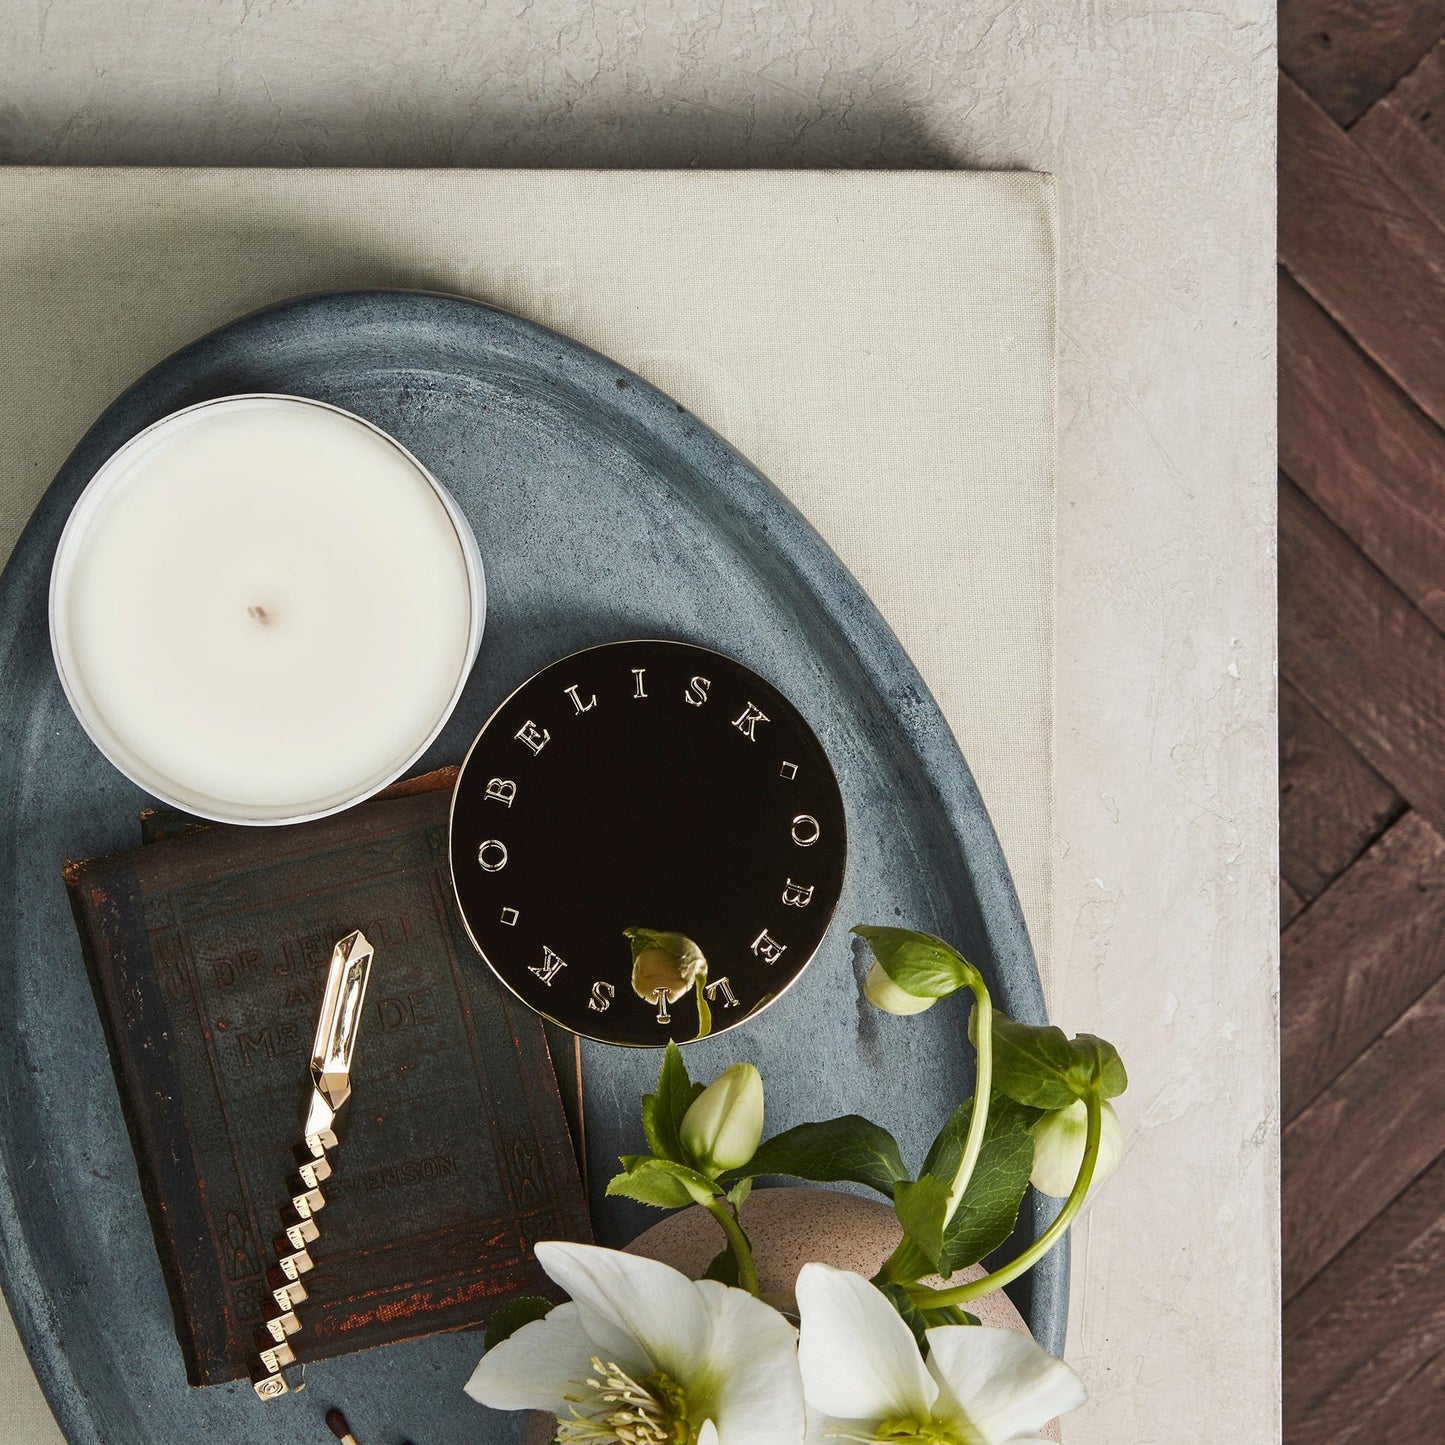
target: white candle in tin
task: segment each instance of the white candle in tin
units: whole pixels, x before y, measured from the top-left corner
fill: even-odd
[[[77,717],[114,764],[160,797],[208,817],[241,822],[277,822],[331,812],[384,786],[417,759],[451,713],[479,644],[484,603],[480,563],[466,521],[424,468],[392,439],[346,412],[292,397],[223,398],[168,417],[128,443],[101,468],[81,498],[61,540],[52,577],[51,624],[57,667]]]

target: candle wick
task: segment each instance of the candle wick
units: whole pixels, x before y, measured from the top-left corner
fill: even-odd
[[[258,605],[254,605],[247,607],[248,615],[259,622],[263,625],[268,625],[271,619],[265,608]]]

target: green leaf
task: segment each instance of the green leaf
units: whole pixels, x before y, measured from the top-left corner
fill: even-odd
[[[941,1179],[953,1180],[962,1159],[967,1133],[972,1119],[973,1101],[971,1097],[956,1108],[950,1115],[933,1141],[921,1172]]]
[[[698,1171],[674,1161],[647,1156],[622,1156],[623,1172],[613,1177],[607,1187],[607,1194],[630,1198],[655,1207],[671,1209],[679,1208],[712,1196],[719,1192],[716,1186]]]
[[[928,1309],[917,1304],[901,1284],[885,1284],[878,1287],[889,1300],[913,1333],[921,1352],[926,1355],[928,1351],[926,1331],[933,1327],[964,1324],[978,1325],[979,1319],[958,1308]]]
[[[727,1247],[708,1266],[702,1275],[705,1279],[715,1279],[721,1285],[730,1285],[737,1289],[743,1289],[743,1272],[730,1240]],[[740,1222],[738,1222],[738,1234],[742,1235],[750,1251],[753,1244]]]
[[[859,925],[850,930],[865,940],[877,959],[894,983],[917,997],[946,997],[980,980],[979,974],[956,950],[942,940],[928,934],[895,927]]]
[[[638,927],[629,927],[622,931],[629,940],[634,963],[642,954],[659,949],[677,962],[679,969],[690,971],[703,956],[701,950],[693,940],[681,933],[655,930]]]
[[[945,1214],[948,1206],[951,1184],[925,1172],[917,1181],[900,1183],[895,1190],[894,1207],[905,1234],[925,1256],[931,1268],[937,1268],[943,1247]]]
[[[740,1275],[737,1261],[729,1245],[711,1261],[702,1277],[733,1287],[740,1287]]]
[[[726,1197],[736,1211],[740,1211],[751,1191],[753,1182],[752,1177],[745,1177],[737,1182],[727,1193]]]
[[[891,1283],[877,1286],[893,1306],[912,1332],[916,1341],[920,1352],[926,1356],[928,1348],[926,1336],[928,1325],[922,1312],[902,1285]]]
[[[881,1288],[886,1283],[912,1283],[928,1275],[935,1268],[915,1243],[905,1236],[884,1265],[871,1281]]]
[[[488,1320],[484,1343],[484,1352],[488,1352],[510,1337],[525,1325],[545,1317],[554,1306],[552,1301],[536,1296],[525,1296],[510,1301],[499,1308]]]
[[[651,1153],[658,1157],[668,1157],[669,1147],[678,1147],[663,1137],[663,1132],[658,1123],[656,1094],[644,1094],[641,1098],[641,1118],[645,1140]]]
[[[642,1096],[642,1119],[645,1136],[652,1154],[659,1158],[689,1165],[693,1163],[681,1140],[680,1126],[688,1107],[702,1088],[691,1083],[681,1051],[671,1039],[665,1049],[656,1087],[656,1094]]]
[[[802,1124],[763,1142],[747,1169],[752,1176],[782,1175],[818,1182],[852,1182],[862,1184],[892,1198],[896,1184],[909,1179],[896,1140],[884,1129],[861,1116],[851,1115],[824,1122]]]
[[[1102,1099],[1113,1098],[1125,1092],[1128,1085],[1127,1073],[1118,1052],[1110,1043],[1091,1034],[1079,1034],[1073,1041],[1074,1047],[1089,1058],[1091,1080],[1097,1088]]]
[[[626,1197],[656,1208],[675,1209],[685,1207],[693,1202],[691,1196],[680,1181],[660,1170],[638,1168],[617,1174],[609,1181],[606,1192],[610,1196]],[[656,1164],[668,1161],[649,1161]]]
[[[1021,1025],[995,1010],[993,1018],[994,1085],[1017,1102],[1047,1111],[1061,1109],[1096,1092],[1100,1098],[1112,1098],[1127,1089],[1127,1075],[1117,1051],[1111,1044],[1090,1034],[1081,1034],[1070,1041],[1058,1027]]]
[[[1080,1097],[1078,1068],[1087,1061],[1057,1026],[1038,1026],[1019,1024],[996,1010],[993,1015],[993,1083],[997,1089],[1018,1103],[1047,1111],[1066,1107]]]
[[[928,1266],[946,1277],[965,1265],[975,1263],[1003,1243],[1013,1231],[1032,1167],[1034,1146],[1031,1128],[1040,1112],[993,1093],[980,1152],[964,1194],[945,1227],[943,1221],[971,1122],[973,1101],[968,1099],[951,1114],[931,1146],[924,1170],[916,1184],[899,1186],[894,1207],[908,1238],[927,1259]]]
[[[994,1094],[980,1153],[967,1188],[945,1231],[938,1267],[943,1275],[978,1262],[1004,1243],[1012,1235],[1033,1164],[1034,1144],[1031,1129],[1040,1112]]]

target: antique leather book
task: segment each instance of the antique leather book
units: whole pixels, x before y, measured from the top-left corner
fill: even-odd
[[[65,872],[192,1384],[212,1384],[245,1376],[267,1291],[266,1275],[309,1084],[307,1068],[320,994],[334,941],[360,927],[377,949],[332,1176],[294,1348],[303,1362],[482,1322],[514,1295],[550,1292],[531,1252],[538,1239],[590,1237],[585,1193],[542,1023],[496,984],[466,939],[455,913],[446,861],[447,790],[423,787],[381,797],[335,817],[291,828],[185,827],[161,814],[146,820],[146,844],[113,857],[69,864]],[[565,1046],[570,1089],[580,1095],[570,1039]]]

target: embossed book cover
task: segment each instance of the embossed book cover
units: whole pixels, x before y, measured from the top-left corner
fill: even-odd
[[[446,863],[447,791],[375,800],[336,817],[284,830],[214,827],[155,841],[114,857],[68,865],[66,873],[193,1385],[244,1377],[268,1291],[266,1276],[303,1103],[311,1038],[333,943],[360,927],[377,949],[352,1077],[354,1093],[325,1197],[323,1244],[308,1275],[305,1334],[294,1338],[299,1359],[314,1359],[479,1323],[514,1295],[547,1291],[530,1249],[541,1238],[590,1238],[585,1197],[542,1024],[494,983],[457,922]]]

